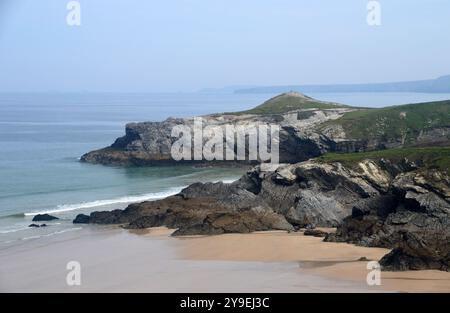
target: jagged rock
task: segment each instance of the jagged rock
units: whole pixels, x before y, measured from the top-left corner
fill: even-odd
[[[291,165],[283,165],[272,171],[264,171],[260,165],[249,171],[237,181],[231,184],[217,183],[199,183],[193,184],[181,191],[179,195],[159,201],[142,204],[140,210],[131,205],[125,211],[101,212],[93,212],[90,217],[82,217],[85,222],[105,224],[130,224],[126,227],[135,227],[139,228],[155,226],[161,226],[163,220],[166,226],[177,228],[184,227],[183,223],[171,223],[173,215],[177,215],[176,221],[182,219],[191,223],[198,224],[191,209],[197,206],[201,208],[196,210],[203,213],[200,217],[204,219],[207,213],[216,213],[211,206],[224,212],[241,212],[257,208],[263,210],[280,214],[294,227],[337,227],[346,216],[350,215],[354,203],[378,195],[379,184],[371,185],[373,180],[368,180],[366,174],[347,169],[338,164],[330,165],[312,161]],[[159,215],[147,214],[148,210],[152,211],[155,204],[173,211],[168,213],[164,211]],[[391,179],[387,173],[383,180]],[[186,209],[186,212],[179,212],[180,208]]]
[[[194,194],[202,194],[207,191],[225,185],[200,184],[206,188],[203,192],[199,185],[184,190],[181,194],[161,200],[130,205],[124,210],[117,210],[109,212],[93,212],[88,220],[83,216],[83,220],[96,224],[123,224],[126,229],[138,229],[162,226],[179,229],[173,235],[186,235],[234,233],[246,233],[256,231],[279,229],[277,230],[293,230],[292,225],[287,222],[283,216],[265,208],[261,207],[244,208],[235,206],[235,202],[228,206],[221,203],[221,201],[213,197],[194,196]]]
[[[394,249],[380,260],[380,264],[384,270],[400,271],[407,270],[436,269],[446,271],[450,271],[450,233],[448,230],[448,218],[446,223],[435,225],[437,228],[429,227],[423,228],[415,231],[403,230],[397,231],[401,239],[394,244]]]
[[[247,210],[249,211],[239,212],[213,213],[206,216],[206,218],[200,223],[191,225],[186,227],[184,226],[178,229],[173,236],[194,235],[233,233],[248,233],[256,231],[281,230],[293,231],[293,227],[280,215],[272,212],[268,212],[264,210]]]
[[[450,266],[450,202],[444,197],[450,190],[450,184],[447,184],[448,178],[445,174],[430,170],[426,171],[416,170],[411,172],[401,173],[393,180],[388,194],[374,198],[356,205],[352,211],[352,215],[344,219],[343,223],[338,228],[335,234],[329,234],[324,241],[331,241],[348,242],[364,246],[394,248],[392,252],[385,256],[381,261],[384,270],[406,270],[431,269],[448,270]],[[426,181],[422,178],[426,176]]]
[[[261,182],[260,197],[264,199],[268,206],[285,216],[291,224],[303,227],[310,225],[321,227],[337,227],[346,216],[350,215],[353,204],[362,199],[379,195],[381,188],[366,179],[366,175],[357,172],[343,167],[339,164],[324,164],[314,161],[309,161],[301,163],[283,166],[273,173],[268,173]],[[287,173],[292,173],[287,184],[285,179],[280,179],[280,172],[286,177]],[[385,180],[390,180],[390,176],[386,174]]]
[[[39,214],[35,216],[34,216],[32,220],[33,221],[50,221],[58,219],[57,217],[47,214]]]

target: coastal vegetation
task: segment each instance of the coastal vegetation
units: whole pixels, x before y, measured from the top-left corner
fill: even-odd
[[[443,101],[402,105],[387,107],[386,108],[357,110],[345,114],[340,118],[333,121],[329,121],[323,124],[322,128],[332,125],[337,125],[341,126],[347,135],[353,138],[366,140],[379,139],[387,141],[394,138],[402,138],[402,143],[407,144],[426,130],[446,127],[448,128],[450,124],[450,100]]]
[[[327,153],[317,158],[317,160],[323,163],[329,163],[338,162],[349,167],[355,166],[360,162],[364,160],[372,160],[376,161],[382,159],[388,160],[393,163],[397,163],[406,160],[420,164],[421,167],[429,169],[439,169],[437,170],[445,171],[450,174],[450,146],[448,147],[437,147],[415,148],[404,148],[390,149],[356,153]]]

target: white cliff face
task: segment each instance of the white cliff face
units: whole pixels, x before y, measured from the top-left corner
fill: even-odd
[[[286,113],[269,115],[247,114],[216,114],[201,116],[203,129],[206,127],[210,128],[219,127],[226,141],[226,127],[230,126],[247,132],[257,129],[263,125],[275,125],[279,127],[280,162],[286,162],[291,163],[305,160],[319,155],[328,150],[326,144],[322,143],[323,139],[317,128],[325,122],[337,119],[353,109],[337,108],[335,109],[316,109],[294,110]],[[171,147],[178,138],[172,137],[172,130],[177,126],[182,125],[194,129],[194,118],[169,118],[162,122],[129,123],[126,127],[126,135],[118,139],[111,147],[115,151],[107,150],[95,151],[83,156],[83,160],[94,163],[114,163],[115,159],[120,162],[129,158],[144,164],[148,161],[163,160],[171,161]],[[203,143],[210,140],[214,134],[210,132],[202,132]],[[306,146],[301,146],[303,141]]]

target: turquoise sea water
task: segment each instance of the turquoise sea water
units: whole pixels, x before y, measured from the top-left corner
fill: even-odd
[[[106,210],[125,207],[128,203],[160,198],[180,191],[184,186],[197,181],[230,181],[239,177],[243,170],[212,168],[194,168],[189,166],[134,168],[109,167],[79,163],[79,157],[85,152],[109,145],[118,137],[123,135],[125,123],[135,121],[159,121],[171,116],[175,117],[190,116],[218,112],[243,110],[257,105],[274,95],[258,94],[254,95],[212,94],[85,94],[0,94],[0,243],[9,243],[78,229],[70,223],[77,214],[97,210]],[[425,94],[389,93],[385,94],[313,94],[315,98],[355,105],[376,107],[395,104],[450,99],[449,94]],[[27,227],[33,215],[39,212],[50,212],[62,219],[45,228],[31,229]]]

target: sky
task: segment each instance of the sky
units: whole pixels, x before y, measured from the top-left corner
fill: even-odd
[[[81,11],[81,26],[68,26],[66,22],[68,0],[0,0],[0,92],[65,92],[69,91],[146,92],[185,92],[231,85],[273,85],[386,82],[435,78],[450,73],[450,0],[379,0],[381,7],[381,26],[367,25],[367,0],[159,0],[79,0]]]

